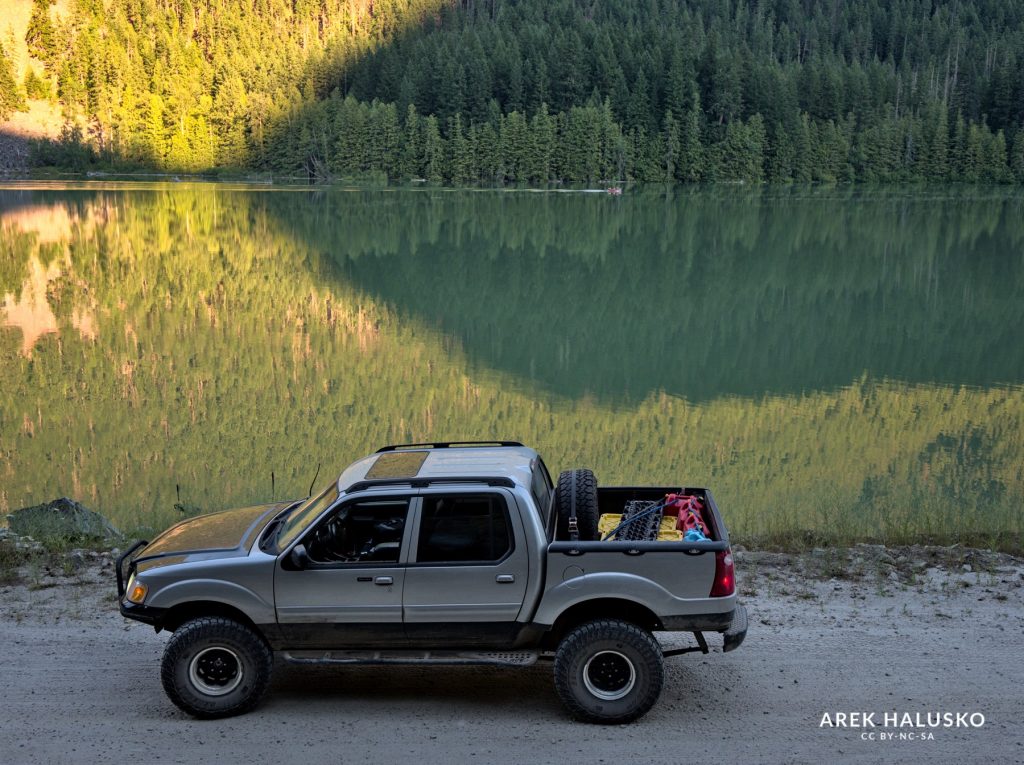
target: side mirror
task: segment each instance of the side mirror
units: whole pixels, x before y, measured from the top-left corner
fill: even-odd
[[[309,557],[306,548],[301,544],[294,547],[289,555],[289,563],[297,570],[302,570],[308,567],[309,561]]]

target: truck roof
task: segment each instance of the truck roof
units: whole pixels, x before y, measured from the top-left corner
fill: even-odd
[[[371,484],[389,485],[431,481],[444,482],[445,478],[465,480],[479,478],[482,483],[494,478],[506,479],[509,483],[529,489],[531,485],[533,464],[539,458],[536,450],[520,445],[459,445],[438,444],[422,446],[387,447],[374,454],[354,462],[343,471],[337,480],[338,491],[344,493],[357,489],[369,488]]]

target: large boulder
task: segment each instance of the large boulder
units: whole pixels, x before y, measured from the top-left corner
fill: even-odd
[[[9,528],[15,534],[22,536],[30,536],[36,539],[47,539],[60,538],[67,541],[96,541],[121,539],[121,533],[101,515],[88,509],[78,502],[64,497],[46,503],[18,510],[7,516]]]

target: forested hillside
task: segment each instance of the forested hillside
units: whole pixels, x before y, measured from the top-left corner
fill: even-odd
[[[39,152],[41,162],[134,165],[176,170],[247,168],[322,177],[424,178],[455,183],[744,180],[893,180],[1024,181],[1024,3],[995,0],[828,0],[343,0],[77,0],[63,19],[54,15],[47,0],[36,0],[27,40],[69,115],[77,118],[83,130],[68,128],[62,141]]]

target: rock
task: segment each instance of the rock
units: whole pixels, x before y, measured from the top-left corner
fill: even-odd
[[[42,538],[60,537],[66,540],[108,540],[119,539],[122,535],[103,516],[86,508],[78,502],[65,497],[50,502],[18,510],[7,516],[10,531],[22,537],[31,536]]]
[[[41,552],[43,548],[42,544],[34,540],[30,537],[20,538],[15,537],[14,546],[16,550],[23,552],[31,552],[29,553]]]

